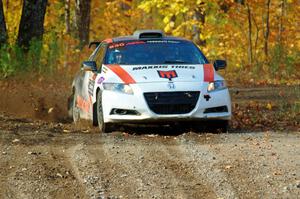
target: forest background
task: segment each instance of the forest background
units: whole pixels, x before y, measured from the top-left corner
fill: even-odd
[[[93,50],[88,48],[89,41],[100,41],[105,39],[123,35],[130,35],[137,29],[163,29],[167,34],[186,38],[194,41],[212,63],[215,59],[227,59],[228,67],[224,70],[218,71],[224,76],[230,89],[233,105],[232,129],[270,130],[294,130],[299,131],[300,127],[300,20],[300,0],[122,0],[0,0],[0,111],[23,117],[35,118],[61,122],[67,117],[66,102],[71,92],[71,82],[76,72],[80,70],[81,63],[90,56]]]
[[[166,1],[162,0],[13,0],[0,0],[0,77],[5,78],[26,72],[35,73],[40,75],[61,74],[71,78],[79,68],[81,62],[88,57],[92,50],[86,45],[91,41],[100,41],[104,39],[122,35],[129,35],[138,29],[162,29],[168,34],[193,40],[210,60],[219,59],[226,59],[228,63],[228,69],[224,72],[229,83],[288,85],[299,85],[300,77],[300,0],[294,0],[170,0]]]

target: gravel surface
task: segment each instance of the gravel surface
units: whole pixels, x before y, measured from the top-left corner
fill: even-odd
[[[150,134],[143,132],[130,134],[119,131],[103,135],[91,132],[65,131],[56,124],[52,124],[24,121],[18,121],[2,116],[0,122],[0,198],[146,198],[299,198],[300,192],[300,132],[281,133],[277,132],[259,132],[215,134],[200,132],[173,133],[174,129],[166,134],[153,134],[154,129]]]
[[[299,87],[234,88],[230,90],[235,110],[230,131],[225,134],[213,134],[179,126],[168,128],[157,128],[121,127],[109,134],[99,135],[98,129],[92,128],[83,121],[78,127],[69,122],[65,102],[69,93],[69,82],[40,79],[36,81],[21,79],[0,81],[0,151],[0,198],[11,199],[53,198],[57,199],[74,198],[82,199],[137,198],[188,198],[214,198],[219,199],[252,198],[300,198],[300,132],[298,107],[299,95]]]

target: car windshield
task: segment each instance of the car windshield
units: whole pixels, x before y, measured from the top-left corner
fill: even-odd
[[[114,43],[110,44],[106,54],[104,64],[113,64],[136,65],[148,65],[171,64],[202,64],[209,63],[205,57],[197,47],[193,43],[188,41],[168,40],[150,40],[148,41],[134,41]]]

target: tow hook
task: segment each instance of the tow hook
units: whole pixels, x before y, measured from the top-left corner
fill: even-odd
[[[209,101],[211,97],[210,95],[206,94],[205,96],[204,94],[204,99],[206,99],[206,101]]]

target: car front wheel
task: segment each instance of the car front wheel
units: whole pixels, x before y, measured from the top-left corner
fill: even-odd
[[[104,123],[103,113],[102,104],[102,91],[100,90],[97,94],[97,119],[99,128],[101,133],[106,133],[107,131],[107,124]]]

